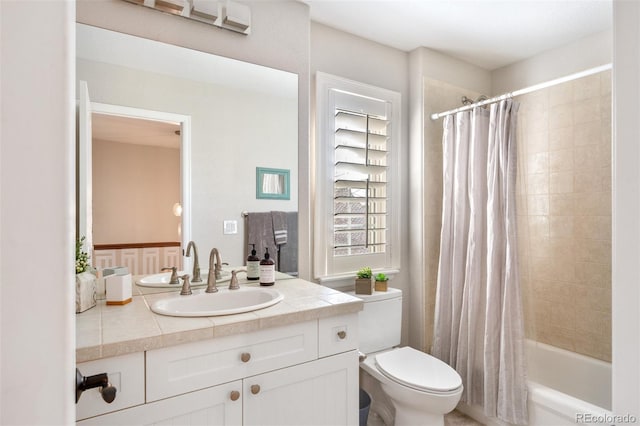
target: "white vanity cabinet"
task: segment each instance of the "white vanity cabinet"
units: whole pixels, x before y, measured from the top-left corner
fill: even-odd
[[[80,425],[174,425],[189,426],[193,425],[204,426],[242,425],[242,418],[243,414],[241,393],[242,389],[242,380],[232,382],[177,396],[163,400],[149,403],[76,422]]]
[[[244,379],[243,388],[243,425],[248,426],[352,425],[358,425],[358,358],[356,350],[310,362]]]
[[[81,396],[77,412],[80,425],[149,425],[153,424],[208,425],[356,425],[358,421],[358,372],[357,333],[357,313],[288,325],[150,350],[136,355],[136,360],[144,359],[144,364],[139,364],[144,373],[144,382],[136,384],[136,395],[145,394],[144,401],[135,400],[129,408],[120,405],[112,407],[105,403],[91,411],[82,406],[85,395]],[[78,364],[79,370],[96,371],[91,363],[98,363],[107,371],[120,371],[118,364],[119,357]],[[132,391],[125,388],[119,390],[115,403],[124,391]],[[88,401],[93,403],[97,396],[93,395]]]

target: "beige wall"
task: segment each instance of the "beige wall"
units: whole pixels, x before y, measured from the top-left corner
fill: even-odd
[[[152,242],[180,242],[178,230],[180,219],[174,215],[172,209],[174,204],[180,201],[180,149],[121,143],[93,139],[93,244],[143,243]]]
[[[528,338],[611,362],[611,71],[606,71],[520,97],[518,163],[518,196],[520,259],[526,334]]]
[[[401,151],[400,155],[401,171],[401,213],[399,218],[401,230],[401,247],[395,247],[396,253],[400,252],[401,260],[400,273],[391,275],[390,286],[401,289],[404,295],[403,304],[402,342],[408,344],[408,336],[412,323],[409,318],[408,304],[411,299],[408,246],[409,232],[408,220],[410,212],[407,208],[408,190],[408,150],[404,147],[408,146],[408,107],[409,91],[407,78],[408,68],[408,54],[400,50],[379,44],[312,21],[311,26],[311,46],[310,54],[311,74],[315,77],[316,72],[323,72],[401,93]],[[336,288],[349,290],[353,288],[353,277],[324,284]],[[315,115],[315,100],[312,100],[311,109]],[[312,87],[312,92],[315,92],[315,83]],[[309,174],[313,176],[313,168]]]
[[[593,34],[563,46],[545,51],[537,55],[492,71],[491,76],[491,82],[494,96],[503,93],[520,89],[599,66],[610,64],[612,60],[613,35],[611,29],[600,33]]]

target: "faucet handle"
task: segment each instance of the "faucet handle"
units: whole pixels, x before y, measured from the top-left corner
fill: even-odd
[[[237,278],[237,273],[240,272],[247,272],[246,269],[242,269],[238,270],[232,270],[231,273],[232,274],[229,287],[227,288],[230,290],[236,290],[240,288]]]
[[[165,267],[160,270],[163,271],[172,271],[170,279],[169,284],[179,284],[179,282],[177,272],[177,267],[173,266],[174,267]]]
[[[185,274],[179,277],[183,279],[183,284],[182,289],[180,293],[180,295],[191,295],[192,293],[190,285],[190,278],[189,274]]]
[[[222,278],[221,273],[222,269],[222,265],[224,265],[228,266],[229,265],[227,262],[224,262],[220,263],[216,263],[215,268],[215,273],[216,279],[220,279]]]

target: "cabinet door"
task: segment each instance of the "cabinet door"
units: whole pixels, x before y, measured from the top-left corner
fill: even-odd
[[[116,398],[112,403],[106,403],[97,387],[83,392],[76,406],[76,419],[79,420],[143,404],[145,400],[144,353],[140,352],[111,358],[100,359],[76,365],[83,375],[88,376],[107,372],[110,384],[117,389]]]
[[[242,422],[242,381],[233,382],[143,405],[77,422],[77,425],[175,425],[185,426],[196,425],[202,426],[207,425],[214,426],[229,425],[240,426]]]
[[[244,379],[244,426],[327,425],[358,425],[358,359],[357,350]]]

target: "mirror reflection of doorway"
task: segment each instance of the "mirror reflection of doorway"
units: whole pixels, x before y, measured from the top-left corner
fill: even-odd
[[[181,258],[181,233],[180,148],[181,144],[180,125],[176,123],[97,113],[93,112],[92,117],[93,231],[94,265],[98,267],[117,266],[128,266],[133,274],[154,272],[163,266],[178,266]]]

